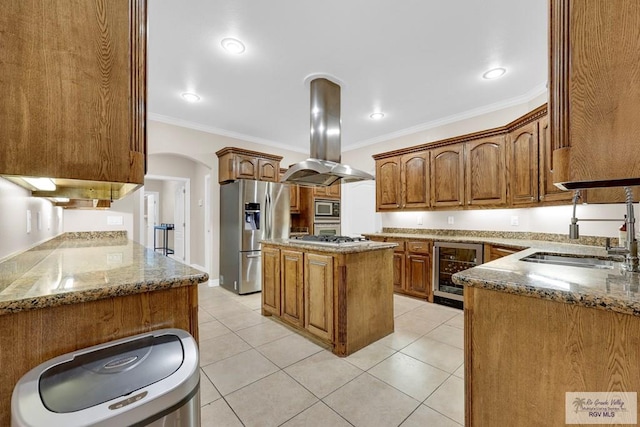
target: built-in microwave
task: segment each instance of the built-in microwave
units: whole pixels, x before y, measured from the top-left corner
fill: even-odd
[[[340,217],[340,201],[324,200],[315,200],[314,205],[314,210],[315,220],[327,220],[327,219],[339,221]]]

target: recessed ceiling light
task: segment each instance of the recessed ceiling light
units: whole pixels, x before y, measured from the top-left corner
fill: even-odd
[[[222,47],[228,52],[235,54],[240,54],[244,52],[245,48],[244,44],[240,41],[236,39],[232,38],[224,38],[221,42]]]
[[[494,79],[500,77],[506,73],[506,69],[504,68],[494,68],[484,73],[482,76],[485,79]]]
[[[197,94],[191,93],[182,93],[181,95],[183,98],[184,99],[189,102],[196,102],[200,100],[201,98]]]
[[[379,120],[383,118],[384,117],[384,113],[380,112],[374,112],[376,113],[372,113],[369,117],[373,120]]]

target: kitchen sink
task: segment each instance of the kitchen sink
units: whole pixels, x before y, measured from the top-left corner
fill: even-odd
[[[613,260],[605,258],[587,257],[583,257],[575,255],[555,254],[540,252],[538,252],[520,259],[522,261],[535,263],[556,265],[577,267],[599,269],[614,269],[615,263]]]

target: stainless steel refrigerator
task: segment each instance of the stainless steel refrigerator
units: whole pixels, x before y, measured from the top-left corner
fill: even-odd
[[[220,186],[220,286],[240,294],[244,294],[261,291],[261,240],[267,239],[288,238],[290,226],[290,190],[288,185],[270,182],[250,180],[238,180]]]

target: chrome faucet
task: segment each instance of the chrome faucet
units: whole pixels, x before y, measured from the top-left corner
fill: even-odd
[[[630,187],[624,187],[626,196],[625,200],[627,211],[625,221],[627,233],[626,241],[624,242],[624,246],[611,247],[609,238],[606,239],[605,249],[609,255],[620,255],[625,256],[625,260],[622,266],[624,270],[635,272],[640,272],[638,253],[638,242],[635,236],[635,219],[633,203],[633,195]],[[620,221],[620,219],[580,219],[576,217],[576,208],[577,202],[581,197],[580,190],[576,190],[573,199],[573,215],[571,219],[569,234],[570,239],[579,239],[579,230],[578,221]],[[618,244],[623,245],[623,241]]]

